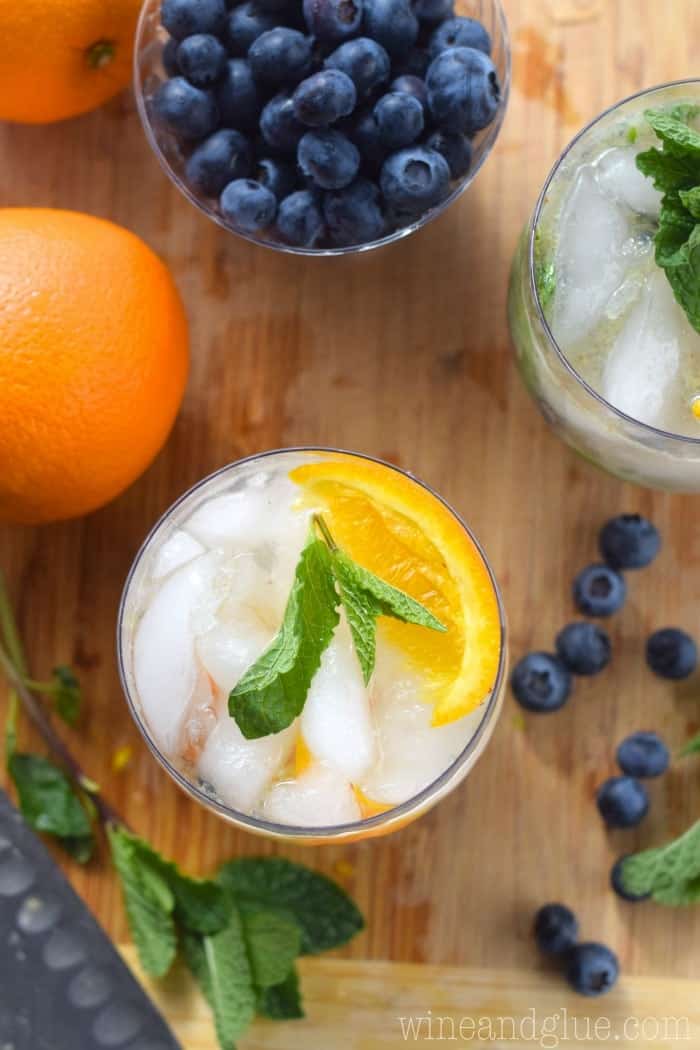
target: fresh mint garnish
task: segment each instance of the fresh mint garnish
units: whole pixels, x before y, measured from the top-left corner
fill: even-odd
[[[82,699],[82,694],[79,681],[70,667],[64,665],[60,665],[53,669],[54,699],[54,704],[57,714],[70,726],[75,726],[81,711]]]
[[[695,330],[700,332],[700,134],[687,123],[698,113],[698,106],[679,105],[670,111],[647,111],[644,116],[662,143],[661,149],[652,148],[638,155],[636,159],[637,166],[644,175],[652,179],[656,189],[663,193],[658,228],[655,237],[655,257],[657,265],[664,270],[675,296]]]
[[[299,978],[295,967],[293,967],[284,981],[279,984],[264,990],[258,995],[257,1010],[258,1014],[272,1020],[288,1020],[299,1019],[305,1016],[301,998]]]
[[[240,912],[254,984],[262,990],[277,986],[286,980],[301,949],[301,929],[297,921],[293,918],[268,909],[252,910],[245,908]]]
[[[663,847],[650,849],[628,857],[622,864],[622,881],[624,889],[634,895],[650,895],[658,903],[671,906],[689,905],[700,900],[700,820],[679,838]]]

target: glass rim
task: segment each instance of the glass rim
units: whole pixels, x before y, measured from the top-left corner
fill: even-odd
[[[481,743],[499,710],[507,662],[507,624],[504,603],[491,566],[480,543],[454,508],[428,484],[408,471],[386,461],[368,454],[333,447],[305,445],[283,447],[252,454],[225,465],[203,478],[188,489],[165,510],[150,530],[135,555],[123,588],[118,608],[116,632],[117,661],[121,685],[132,717],[151,753],[184,792],[228,821],[252,831],[276,838],[333,840],[349,836],[358,837],[392,824],[402,826],[403,818],[428,807],[433,799],[437,800],[465,765],[479,756]],[[162,753],[148,730],[127,682],[123,641],[126,606],[130,588],[137,570],[154,537],[184,502],[210,482],[235,468],[284,453],[317,453],[355,457],[389,468],[414,482],[440,502],[461,526],[473,544],[487,572],[496,598],[500,628],[498,669],[489,696],[482,704],[483,714],[475,731],[458,755],[442,773],[409,799],[379,814],[350,823],[312,826],[280,824],[243,812],[213,798],[191,781]]]
[[[700,438],[665,430],[640,420],[616,407],[599,393],[582,377],[561,348],[552,331],[541,304],[535,277],[535,237],[547,194],[562,165],[574,148],[598,123],[621,107],[644,97],[672,88],[690,85],[700,85],[700,77],[689,77],[652,86],[633,93],[608,106],[589,121],[569,142],[552,166],[539,195],[531,221],[528,242],[528,264],[530,288],[539,320],[552,347],[562,363],[575,381],[596,401],[616,417],[654,436],[692,446],[700,444]]]
[[[409,236],[439,217],[473,182],[491,153],[504,121],[510,95],[512,64],[512,55],[509,29],[502,0],[481,0],[493,8],[499,24],[504,56],[504,71],[501,85],[502,95],[496,115],[479,142],[479,152],[476,162],[449,195],[410,224],[375,240],[363,244],[330,248],[311,248],[289,245],[234,229],[211,207],[203,203],[174,169],[160,145],[150,118],[142,85],[140,57],[148,19],[158,0],[144,0],[138,19],[132,63],[134,94],[141,123],[148,142],[162,169],[177,188],[196,209],[228,233],[255,245],[285,254],[312,257],[331,257],[365,253],[392,244]]]

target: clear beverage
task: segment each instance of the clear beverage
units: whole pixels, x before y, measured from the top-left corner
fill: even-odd
[[[358,455],[309,449],[267,453],[224,468],[184,495],[157,524],[138,555],[125,588],[119,618],[118,643],[122,681],[134,717],[156,757],[187,792],[234,823],[262,833],[317,842],[385,833],[411,820],[460,782],[479,756],[493,728],[502,698],[505,655],[503,614],[495,582],[478,544],[454,513],[424,485],[395,468]],[[442,633],[384,616],[377,619],[376,666],[366,685],[344,611],[312,681],[301,714],[282,730],[247,740],[229,710],[229,695],[279,632],[301,554],[319,514],[337,542],[355,561],[424,604],[448,629]]]
[[[654,238],[659,222],[661,195],[635,165],[637,154],[661,144],[644,116],[646,110],[669,111],[686,104],[688,124],[699,129],[700,82],[690,81],[650,89],[611,108],[580,133],[557,162],[544,187],[533,216],[520,241],[512,269],[509,296],[509,321],[521,374],[549,422],[566,441],[596,465],[638,484],[681,491],[700,491],[700,337],[676,299],[664,272],[655,262]]]

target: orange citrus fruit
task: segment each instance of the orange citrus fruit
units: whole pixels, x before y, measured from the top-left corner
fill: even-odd
[[[323,506],[335,541],[357,562],[424,604],[448,628],[445,634],[382,617],[378,625],[385,638],[402,650],[428,683],[434,706],[433,724],[440,725],[468,714],[487,699],[496,681],[502,644],[498,601],[492,580],[480,553],[467,531],[439,499],[400,472],[368,460],[335,455],[327,459],[293,469],[289,477],[305,489],[310,500]]]
[[[47,123],[71,117],[94,109],[122,90],[130,82],[134,37],[141,0],[3,0],[0,7],[0,120],[28,123]]]
[[[34,523],[79,516],[110,501],[144,471],[167,438],[181,401],[188,372],[187,324],[181,300],[167,267],[138,237],[115,224],[86,215],[45,209],[0,209],[0,510],[0,520]]]

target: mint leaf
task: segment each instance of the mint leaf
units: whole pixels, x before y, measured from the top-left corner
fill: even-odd
[[[183,950],[186,963],[200,985],[203,993],[213,1012],[217,1036],[222,1050],[235,1050],[235,1041],[247,1028],[255,1015],[256,999],[240,916],[236,908],[232,906],[226,927],[218,933],[210,936],[202,936],[187,931],[183,937]]]
[[[645,111],[645,118],[656,134],[662,141],[666,151],[677,156],[695,158],[700,160],[700,134],[688,125],[687,120],[688,112],[677,108],[674,112],[649,110]]]
[[[278,732],[290,725],[301,712],[313,677],[320,666],[321,656],[328,645],[339,620],[337,609],[339,601],[334,582],[329,551],[325,544],[311,536],[302,552],[280,631],[266,651],[243,676],[229,695],[229,710],[246,738],[251,739]]]
[[[13,750],[9,756],[7,764],[8,772],[17,789],[20,809],[25,820],[35,830],[55,836],[72,856],[81,862],[87,861],[93,853],[94,841],[90,821],[80,800],[67,776],[51,761],[40,756],[19,753]]]
[[[696,165],[693,161],[681,156],[675,156],[652,147],[648,150],[637,155],[636,160],[637,168],[646,176],[652,179],[655,188],[663,193],[693,186],[697,179]]]
[[[683,747],[680,751],[678,757],[683,758],[700,752],[700,732],[695,737],[691,738]]]
[[[663,847],[652,849],[633,855],[625,860],[622,867],[622,880],[624,888],[635,895],[650,894],[657,903],[672,906],[688,905],[700,900],[700,820],[679,838]]]
[[[254,983],[258,989],[265,989],[279,984],[285,980],[301,948],[301,929],[296,921],[277,912],[265,909],[261,910],[242,911],[241,918]]]
[[[688,190],[679,189],[678,193],[679,197],[683,205],[694,219],[700,220],[700,185]]]
[[[264,990],[258,995],[257,1006],[257,1012],[262,1016],[274,1020],[288,1020],[299,1019],[305,1016],[301,998],[298,974],[294,966],[283,982]]]
[[[684,310],[692,326],[700,333],[700,226],[695,226],[687,241],[673,251],[673,240],[668,237],[669,227],[666,227],[666,238],[657,242],[657,260],[660,260],[677,300]],[[661,229],[657,237],[661,236]]]
[[[82,702],[82,695],[79,681],[70,667],[60,665],[53,669],[52,677],[54,684],[53,698],[56,711],[63,721],[72,726],[76,725],[80,713]]]
[[[364,927],[362,915],[345,891],[330,879],[303,866],[279,857],[263,858],[240,858],[223,865],[218,874],[219,881],[230,890],[242,911],[269,910],[295,920],[301,929],[301,954],[315,954],[343,945]]]

